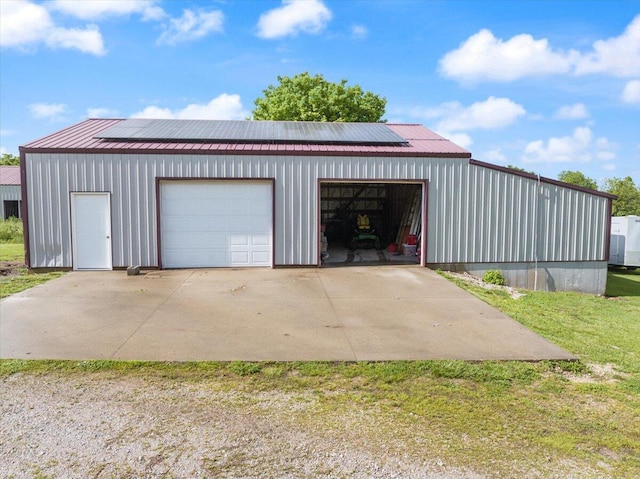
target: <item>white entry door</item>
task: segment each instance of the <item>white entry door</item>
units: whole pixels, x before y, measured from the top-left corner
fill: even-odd
[[[205,181],[195,180],[184,181],[170,180],[161,183],[160,192],[162,267],[168,268],[223,267],[272,266],[272,185],[267,181],[209,180]]]
[[[72,232],[73,262],[73,270],[112,270],[111,224],[110,193],[71,193]]]

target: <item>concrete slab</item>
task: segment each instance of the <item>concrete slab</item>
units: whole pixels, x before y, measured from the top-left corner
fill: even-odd
[[[71,272],[62,277],[0,301],[0,358],[53,359],[110,359],[176,361],[199,360],[250,360],[254,361],[435,359],[508,360],[575,359],[571,355],[429,270],[418,266],[369,266],[365,267],[290,269],[219,269],[154,271],[132,276],[124,272]]]

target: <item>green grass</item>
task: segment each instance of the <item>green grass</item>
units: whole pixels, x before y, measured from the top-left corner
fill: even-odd
[[[600,296],[563,292],[554,293],[527,291],[524,297],[514,300],[505,292],[466,285],[458,279],[451,279],[457,284],[489,304],[496,307],[529,328],[562,347],[577,355],[584,363],[614,364],[617,371],[629,375],[624,384],[640,393],[640,271],[620,271],[609,272],[606,296]]]
[[[6,276],[4,277],[0,276],[0,299],[4,298],[13,294],[26,290],[44,283],[48,281],[59,277],[65,273],[59,272],[37,273],[29,272],[27,268],[21,268],[16,275]]]
[[[640,269],[634,270],[630,270],[622,268],[611,269],[608,275],[606,294],[608,296],[622,297],[623,296],[636,297],[640,296]]]
[[[384,454],[443,459],[448,465],[467,468],[494,477],[604,477],[631,478],[640,477],[640,271],[610,271],[606,296],[524,291],[525,296],[515,299],[498,290],[487,290],[451,279],[462,287],[580,358],[578,362],[475,362],[453,361],[316,362],[275,363],[269,362],[204,362],[172,363],[109,361],[46,361],[0,360],[0,378],[19,373],[46,377],[46,381],[93,379],[98,383],[126,377],[174,388],[189,382],[207,390],[231,392],[237,406],[250,414],[269,414],[269,410],[256,406],[255,395],[261,392],[286,394],[305,402],[305,407],[286,412],[299,429],[357,439]],[[363,420],[354,423],[352,419],[355,410]],[[188,407],[200,407],[196,400]]]
[[[20,262],[24,261],[24,248],[22,244],[4,243],[0,243],[0,261],[5,261],[9,262],[20,261]]]
[[[14,270],[12,274],[5,276],[0,276],[0,299],[36,286],[58,277],[64,273],[59,272],[37,273],[30,272],[26,267],[20,267]],[[18,262],[22,263],[24,260],[24,248],[22,244],[0,243],[0,261],[5,262]]]
[[[0,220],[0,243],[21,243],[23,239],[23,225],[21,219],[14,218],[10,218],[6,220]]]

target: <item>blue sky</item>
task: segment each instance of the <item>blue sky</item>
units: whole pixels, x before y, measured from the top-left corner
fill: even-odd
[[[515,165],[554,179],[562,170],[579,170],[600,183],[604,178],[631,176],[640,186],[640,0],[570,1],[358,1],[336,0],[116,1],[0,0],[0,152],[18,154],[18,146],[89,117],[127,117],[242,119],[250,116],[254,101],[268,85],[277,83],[277,75],[321,74],[330,81],[346,80],[387,98],[386,118],[389,122],[420,123],[471,151],[475,159],[501,165]]]

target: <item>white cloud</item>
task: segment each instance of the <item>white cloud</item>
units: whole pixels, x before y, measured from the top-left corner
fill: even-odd
[[[582,56],[579,60],[576,66],[575,73],[579,75],[595,73],[601,73],[614,76],[623,77],[637,76],[640,75],[640,15],[637,15],[620,36],[594,42],[593,47],[593,51]]]
[[[607,171],[615,171],[616,169],[616,165],[614,164],[606,164],[602,165],[602,168]]]
[[[131,118],[137,118],[160,119],[175,119],[176,115],[168,108],[162,108],[155,106],[149,106],[144,109],[131,115]]]
[[[522,158],[525,163],[557,163],[580,162],[589,162],[595,159],[597,160],[608,161],[615,159],[615,151],[616,145],[611,143],[607,138],[599,138],[594,141],[592,131],[587,127],[579,127],[574,130],[573,135],[558,138],[552,137],[547,141],[539,140],[528,143],[525,148]]]
[[[269,39],[277,38],[291,35],[295,35],[301,32],[313,34],[320,33],[325,27],[332,17],[332,13],[324,4],[321,0],[283,0],[281,7],[269,11],[261,15],[258,24],[258,31],[257,35],[262,38]]]
[[[502,152],[501,148],[497,148],[492,150],[487,151],[479,157],[484,161],[501,164],[506,164],[508,160],[504,153]]]
[[[39,119],[43,118],[47,118],[53,120],[59,119],[66,112],[67,106],[66,104],[56,103],[58,104],[48,103],[36,103],[28,105],[29,110],[32,116]]]
[[[507,98],[497,98],[492,96],[483,101],[474,103],[466,108],[458,101],[443,103],[435,107],[427,108],[412,108],[407,114],[422,121],[429,120],[425,123],[435,123],[432,129],[444,137],[465,148],[473,144],[473,140],[467,132],[471,130],[485,129],[490,130],[504,128],[512,124],[521,116],[526,114],[524,107]]]
[[[61,48],[66,49],[75,49],[85,53],[103,56],[106,52],[100,31],[96,25],[87,25],[85,29],[69,29],[56,26],[52,20],[48,12],[43,6],[31,3],[25,0],[0,1],[0,46],[25,49],[36,46],[41,43],[53,49]]]
[[[572,105],[566,105],[559,108],[554,114],[554,118],[558,119],[567,120],[575,120],[588,118],[590,115],[588,110],[584,104],[580,103],[576,103]]]
[[[88,53],[98,55],[103,55],[107,52],[104,48],[103,41],[99,29],[96,25],[88,25],[85,30],[77,29],[54,28],[49,34],[44,42],[51,48],[56,48],[77,49],[84,53]]]
[[[440,71],[444,76],[465,82],[476,82],[485,80],[506,82],[529,76],[538,76],[568,73],[576,53],[572,51],[567,53],[554,51],[550,47],[547,39],[535,40],[531,35],[525,34],[517,35],[506,41],[496,38],[491,31],[484,29],[470,37],[457,49],[447,53],[440,61]]]
[[[159,20],[167,15],[162,8],[158,6],[157,0],[138,0],[134,1],[112,0],[89,1],[67,0],[56,0],[50,3],[51,8],[71,16],[84,20],[98,20],[108,17],[129,15],[134,13],[142,15],[143,20]]]
[[[363,25],[353,25],[351,28],[351,37],[358,40],[365,39],[368,35],[368,29]]]
[[[462,132],[445,132],[443,133],[438,133],[442,136],[446,138],[455,144],[463,148],[467,149],[473,144],[473,140],[469,134]]]
[[[528,77],[570,74],[580,76],[588,74],[600,74],[619,77],[634,77],[640,75],[640,15],[637,15],[621,35],[607,39],[595,41],[589,51],[581,52],[574,50],[565,51],[551,47],[547,38],[537,39],[525,33],[514,36],[506,40],[496,38],[490,30],[483,29],[466,39],[458,48],[447,53],[439,60],[439,67],[442,75],[462,82],[473,83],[484,81],[509,82]]]
[[[223,28],[224,14],[220,11],[193,11],[186,8],[180,18],[171,18],[169,25],[157,40],[157,44],[164,44],[173,45],[183,42],[196,40],[201,38],[212,32],[222,32]]]
[[[87,118],[111,118],[119,116],[119,111],[107,108],[88,108],[86,114]]]
[[[21,46],[42,41],[48,32],[53,28],[53,24],[46,9],[41,6],[30,3],[26,1],[21,0],[19,1],[8,1],[0,2],[0,45],[5,46]]]
[[[630,80],[625,86],[622,95],[622,100],[626,103],[640,103],[640,80]]]
[[[239,95],[230,95],[225,93],[218,96],[206,104],[191,104],[182,109],[172,111],[168,108],[162,108],[155,106],[150,106],[139,112],[134,113],[131,117],[136,118],[169,119],[192,119],[243,120],[249,116],[249,112],[243,109],[242,103]]]
[[[523,115],[527,112],[522,105],[518,104],[507,98],[496,98],[491,95],[487,100],[475,103],[465,108],[458,102],[445,103],[434,109],[426,110],[427,115],[437,118],[441,118],[435,129],[445,131],[464,131],[478,129],[497,129],[506,127],[515,122],[518,117]]]

